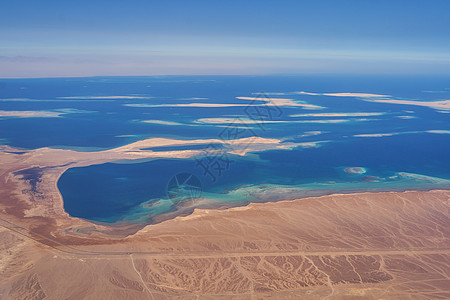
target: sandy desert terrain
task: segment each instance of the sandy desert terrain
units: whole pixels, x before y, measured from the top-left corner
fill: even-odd
[[[195,210],[193,214],[140,228],[106,226],[71,217],[64,211],[61,197],[56,186],[57,178],[69,167],[119,159],[123,153],[111,151],[101,158],[75,151],[42,149],[31,152],[5,147],[1,149],[0,184],[0,299],[450,299],[450,191],[410,191],[398,193],[365,193],[316,197],[287,201],[252,204],[247,206],[218,210]]]

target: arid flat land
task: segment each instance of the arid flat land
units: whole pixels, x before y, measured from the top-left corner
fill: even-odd
[[[100,152],[82,152],[48,148],[29,151],[5,147],[0,152],[0,299],[450,299],[450,190],[412,191],[393,193],[365,193],[316,197],[286,201],[251,204],[244,207],[216,210],[196,210],[190,215],[143,227],[107,226],[71,217],[64,211],[62,199],[56,187],[57,178],[68,168],[122,159],[150,157],[152,152],[139,150],[149,146],[141,144]],[[191,154],[170,152],[175,158]]]

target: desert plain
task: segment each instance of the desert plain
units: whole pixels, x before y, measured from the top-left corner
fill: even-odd
[[[84,166],[123,159],[137,159],[159,155],[170,157],[187,157],[194,154],[180,151],[156,154],[143,148],[149,146],[144,142],[102,152],[79,152],[71,150],[46,148],[26,150],[3,146],[0,150],[0,299],[450,299],[450,191],[444,190],[341,194],[284,201],[250,204],[246,206],[224,209],[195,209],[193,213],[146,226],[108,225],[72,217],[64,210],[63,199],[56,186],[59,176],[70,167]],[[261,140],[259,146],[273,145],[273,141]]]

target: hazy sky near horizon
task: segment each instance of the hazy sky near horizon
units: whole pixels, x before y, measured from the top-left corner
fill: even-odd
[[[276,74],[327,73],[405,73],[450,74],[450,0],[389,0],[367,1],[361,0],[269,1],[265,0],[227,1],[196,0],[188,1],[151,1],[147,0],[123,1],[48,0],[32,1],[2,1],[0,13],[0,78],[117,75],[216,74]]]

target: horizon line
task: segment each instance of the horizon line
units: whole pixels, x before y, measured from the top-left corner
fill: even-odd
[[[40,79],[47,79],[82,78],[93,78],[116,77],[165,77],[180,76],[193,77],[197,76],[201,77],[212,76],[216,77],[237,76],[255,76],[259,77],[268,76],[322,76],[330,75],[349,76],[450,76],[450,72],[448,73],[427,73],[394,73],[390,72],[382,73],[368,73],[364,72],[360,73],[348,73],[326,72],[312,72],[308,73],[270,73],[260,74],[262,73],[254,74],[251,73],[247,74],[163,74],[141,75],[97,75],[75,76],[68,75],[56,76],[47,76],[25,77],[0,77],[0,80]]]

